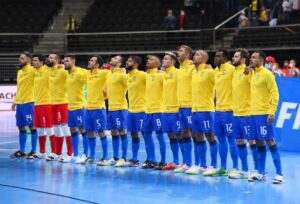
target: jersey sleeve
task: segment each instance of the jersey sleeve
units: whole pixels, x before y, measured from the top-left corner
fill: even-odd
[[[269,101],[270,101],[270,107],[268,111],[268,115],[269,114],[275,115],[275,111],[276,112],[279,100],[279,94],[278,89],[275,78],[272,74],[268,74],[267,81],[267,87],[270,92],[270,97],[271,97]]]

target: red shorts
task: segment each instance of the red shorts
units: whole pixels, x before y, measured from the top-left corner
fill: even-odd
[[[60,124],[67,123],[68,121],[68,104],[55,104],[57,105],[52,105],[52,112],[54,125],[58,125]]]
[[[52,110],[51,105],[37,105],[39,106],[34,106],[34,127],[39,128],[49,128],[53,127],[53,125]]]

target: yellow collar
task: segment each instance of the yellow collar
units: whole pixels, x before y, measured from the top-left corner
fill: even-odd
[[[154,74],[158,72],[158,68],[151,68],[146,71],[150,74]]]
[[[236,70],[239,71],[244,71],[246,67],[246,65],[245,64],[241,64],[237,66],[236,65]]]
[[[26,64],[26,65],[22,67],[23,72],[24,71],[28,71],[28,69],[32,66],[30,64]]]
[[[166,68],[166,71],[167,73],[174,69],[177,69],[173,66]]]
[[[129,75],[133,75],[137,73],[138,73],[138,69],[136,68],[132,70],[129,72]]]

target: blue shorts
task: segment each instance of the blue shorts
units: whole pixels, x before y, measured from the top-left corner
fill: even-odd
[[[268,115],[252,115],[250,119],[250,133],[254,139],[259,140],[269,140],[274,138],[273,129],[273,125],[268,123],[267,124],[267,119]]]
[[[191,108],[181,108],[179,109],[180,121],[181,129],[192,129],[192,115]]]
[[[80,129],[85,127],[86,115],[86,110],[84,109],[81,109],[77,110],[68,110],[68,125],[70,128],[74,128],[75,127],[80,128]]]
[[[18,127],[33,126],[34,116],[34,104],[32,101],[31,103],[21,104],[17,104],[16,107],[16,124]]]
[[[192,132],[196,133],[200,133],[204,134],[213,133],[214,131],[214,124],[213,122],[214,112],[194,112],[192,116]]]
[[[97,131],[97,132],[106,130],[107,128],[107,122],[106,109],[99,109],[95,110],[86,110],[86,122],[85,120],[86,127],[86,131],[90,132],[94,132]]]
[[[127,126],[127,130],[130,132],[140,132],[142,129],[143,122],[145,117],[145,113],[143,112],[134,113],[128,112]]]
[[[233,136],[237,139],[245,139],[249,140],[253,139],[250,134],[250,116],[234,116],[233,119]]]
[[[180,118],[179,113],[163,113],[162,118],[162,131],[165,133],[180,134],[181,132]]]
[[[154,131],[162,131],[162,113],[154,113],[150,114],[146,114],[144,121],[142,130],[147,133]]]
[[[228,137],[233,136],[232,133],[233,132],[232,130],[233,112],[221,112],[217,111],[219,112],[215,112],[215,115],[214,128],[216,136],[219,137],[227,136]]]
[[[128,111],[126,110],[119,110],[115,111],[109,111],[108,114],[108,129],[111,130],[122,130],[127,128],[127,119]]]

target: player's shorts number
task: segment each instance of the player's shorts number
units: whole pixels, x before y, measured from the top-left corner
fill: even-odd
[[[156,119],[157,125],[159,128],[161,125],[161,123],[160,119]]]
[[[117,126],[120,126],[121,124],[120,118],[116,118],[116,122]]]
[[[32,115],[30,114],[28,115],[26,115],[26,120],[28,121],[32,121]]]
[[[188,116],[187,119],[189,124],[192,124],[192,116]]]
[[[260,129],[261,135],[263,135],[263,136],[267,135],[267,131],[266,126],[261,126]]]
[[[96,122],[98,127],[101,127],[100,119],[97,119]]]
[[[227,124],[226,125],[227,132],[232,132],[232,123],[229,123]]]
[[[210,121],[208,120],[204,121],[203,121],[205,129],[209,129],[210,127]]]

